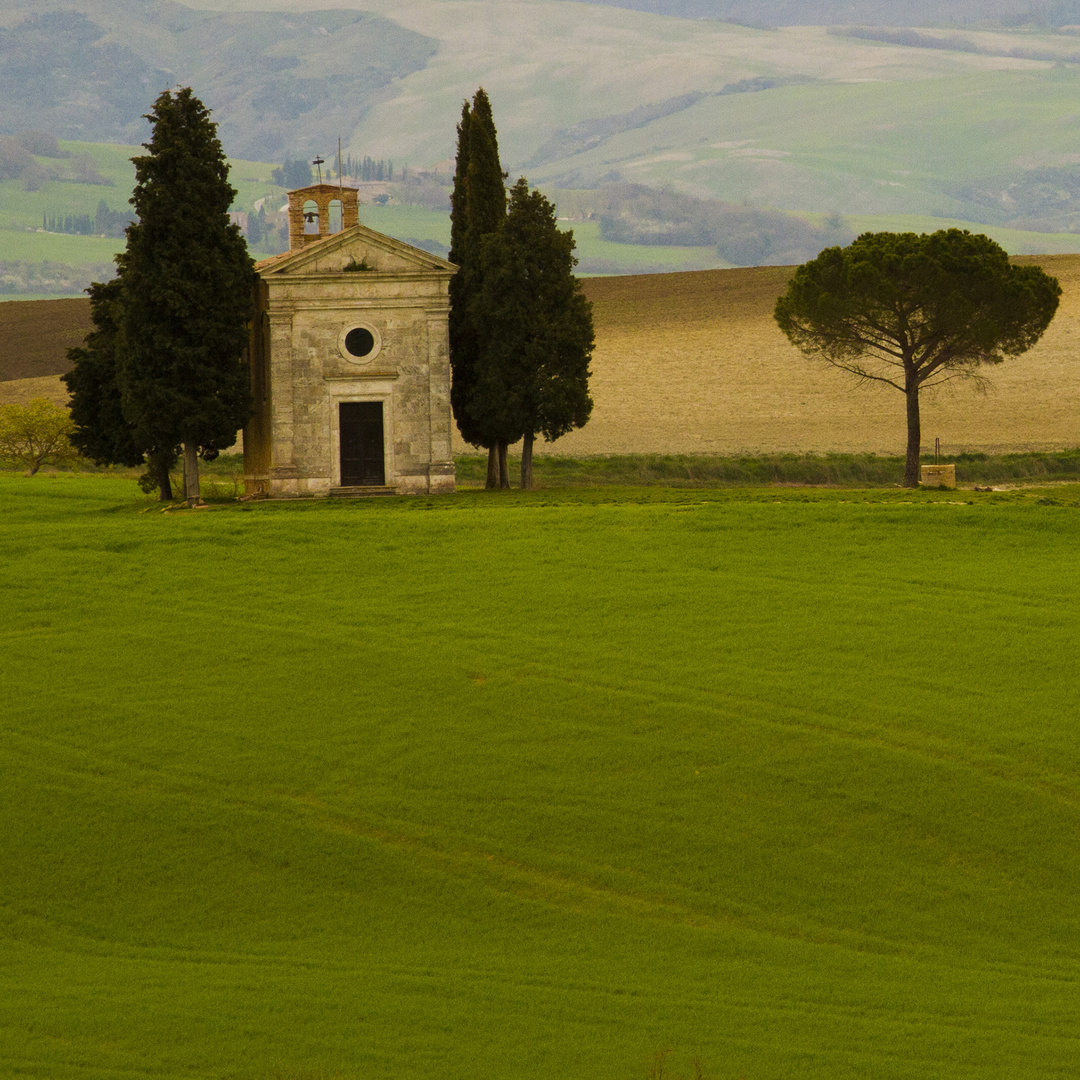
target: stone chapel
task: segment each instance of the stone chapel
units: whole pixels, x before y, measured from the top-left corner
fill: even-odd
[[[256,311],[248,350],[255,412],[244,431],[245,492],[282,498],[387,493],[442,493],[456,490],[452,455],[448,323],[448,284],[457,267],[442,259],[360,225],[357,189],[318,183],[288,193],[290,251],[256,263]]]

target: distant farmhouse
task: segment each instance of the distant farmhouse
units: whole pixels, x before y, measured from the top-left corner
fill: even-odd
[[[448,339],[448,283],[456,268],[438,257],[371,230],[359,223],[357,189],[320,183],[288,192],[290,251],[256,263],[256,309],[249,350],[255,404],[253,417],[243,433],[246,493],[283,497],[346,495],[368,492],[435,493],[455,490]]]

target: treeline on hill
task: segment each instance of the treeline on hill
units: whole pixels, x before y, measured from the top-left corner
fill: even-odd
[[[0,262],[0,294],[7,295],[37,294],[58,296],[79,295],[94,281],[108,281],[115,275],[116,269],[112,263],[94,263],[75,266],[53,261],[32,262],[12,260]]]
[[[850,243],[855,233],[839,215],[830,215],[819,228],[789,213],[702,199],[669,189],[658,190],[635,184],[616,184],[600,189],[596,194],[602,238],[613,242],[647,245],[714,246],[719,258],[736,265],[784,265],[805,261],[826,247]]]
[[[350,153],[342,158],[341,178],[356,182],[397,182],[406,183],[409,179],[408,166],[403,166],[396,171],[393,159],[374,159],[368,156],[354,158]],[[311,164],[304,159],[294,160],[286,159],[280,167],[273,170],[271,178],[274,183],[287,189],[303,187],[315,182],[315,175]],[[324,178],[328,183],[338,178],[335,159],[327,159]]]
[[[47,232],[62,233],[77,235],[93,235],[119,238],[124,236],[126,228],[135,219],[129,211],[114,211],[101,199],[94,215],[71,213],[61,214],[44,212],[42,226]]]
[[[18,179],[26,191],[39,191],[51,180],[111,186],[113,182],[101,175],[92,156],[88,153],[76,154],[61,149],[55,136],[34,131],[25,131],[17,135],[0,137],[0,180]]]
[[[1080,165],[1056,167],[1044,167],[993,178],[957,188],[954,195],[962,202],[964,216],[974,221],[1044,232],[1080,232]]]
[[[354,182],[380,182],[393,183],[395,176],[393,160],[380,159],[376,160],[368,156],[354,159],[351,154],[343,157],[341,174],[334,169],[335,161],[325,160],[326,169],[323,175],[324,182],[333,182],[336,178]],[[273,170],[271,178],[274,183],[289,190],[305,187],[315,182],[317,178],[311,165],[305,160],[294,160],[286,159],[281,167]],[[373,198],[372,202],[385,205],[390,199],[390,194],[383,192]],[[403,182],[406,177],[406,169],[401,169],[398,174]]]

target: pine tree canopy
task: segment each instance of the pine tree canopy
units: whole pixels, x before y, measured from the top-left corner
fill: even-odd
[[[1046,329],[1057,308],[1061,291],[1056,281],[1037,267],[1012,266],[1004,249],[987,237],[954,228],[929,234],[866,233],[846,248],[831,247],[797,270],[786,294],[777,301],[775,316],[783,332],[804,351],[872,380],[889,382],[902,391],[912,377],[924,386],[967,375],[980,365],[995,364],[1030,349]]]
[[[144,156],[135,158],[136,184],[132,201],[139,218],[127,231],[127,249],[119,258],[124,337],[119,376],[124,414],[135,430],[135,443],[144,447],[195,444],[207,460],[234,443],[237,430],[249,419],[251,405],[249,375],[242,359],[253,309],[253,270],[243,237],[227,215],[236,193],[228,181],[228,166],[208,109],[186,88],[161,93],[148,117],[154,128]]]

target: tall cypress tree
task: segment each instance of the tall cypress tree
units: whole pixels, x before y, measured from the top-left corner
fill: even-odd
[[[90,294],[92,329],[82,346],[69,349],[67,354],[74,367],[63,378],[71,394],[70,412],[76,427],[69,439],[82,455],[100,464],[114,464],[132,467],[146,463],[148,467],[139,484],[147,491],[158,490],[162,501],[172,500],[170,473],[178,454],[176,446],[141,447],[135,439],[133,426],[124,417],[118,375],[119,353],[122,330],[121,283],[118,277],[107,283],[93,283],[86,291]]]
[[[82,346],[69,349],[67,355],[73,366],[63,377],[71,394],[71,415],[76,427],[69,440],[81,454],[99,464],[116,464],[130,467],[143,464],[147,460],[146,449],[137,445],[132,428],[123,415],[121,392],[117,380],[118,350],[122,319],[119,277],[105,283],[93,283],[88,289],[93,327]],[[150,466],[143,483],[151,490],[156,485],[164,501],[172,498],[169,470],[176,459],[176,449],[170,448],[162,452],[150,451],[149,460]]]
[[[483,88],[478,88],[471,105],[465,102],[458,130],[458,147],[451,218],[451,259],[460,269],[451,282],[450,348],[452,377],[451,398],[454,416],[465,441],[489,449],[488,486],[507,485],[506,456],[508,443],[519,437],[486,425],[471,412],[477,360],[477,315],[474,301],[482,287],[480,256],[483,239],[501,228],[506,216],[505,174],[499,160],[497,137],[490,102]]]
[[[505,226],[484,238],[481,254],[481,290],[474,299],[474,315],[478,328],[478,360],[471,404],[473,414],[489,429],[523,436],[521,487],[532,488],[532,452],[536,435],[541,434],[551,442],[588,421],[593,404],[588,392],[589,366],[594,340],[591,307],[574,275],[574,234],[558,230],[554,207],[540,191],[531,191],[524,177],[512,188]]]
[[[451,235],[448,259],[460,268],[450,282],[449,343],[452,380],[451,387],[451,401],[454,417],[465,441],[479,446],[479,432],[473,429],[466,406],[471,392],[472,372],[475,365],[475,335],[468,305],[470,295],[469,280],[474,270],[467,257],[468,196],[469,127],[471,119],[471,106],[467,100],[463,103],[461,119],[457,128],[458,141],[455,173],[451,201]]]
[[[198,457],[209,461],[235,442],[236,431],[249,419],[251,408],[249,373],[242,360],[253,310],[253,269],[242,234],[227,214],[237,191],[228,183],[228,166],[208,109],[186,88],[161,93],[148,117],[154,126],[145,156],[135,158],[136,182],[132,203],[140,219],[127,229],[127,248],[119,260],[124,337],[118,373],[124,416],[132,426],[135,443],[142,448],[183,446],[185,469],[185,496],[190,503],[198,499]]]

